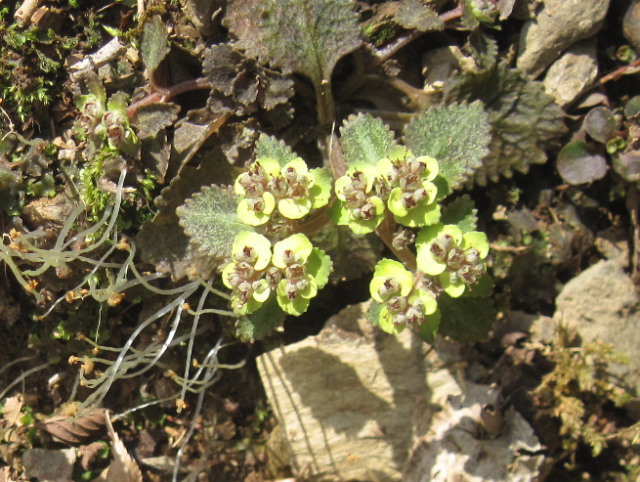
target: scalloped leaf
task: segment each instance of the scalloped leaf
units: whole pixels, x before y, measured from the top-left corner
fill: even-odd
[[[240,318],[237,323],[237,336],[244,342],[252,342],[263,339],[273,332],[276,328],[282,324],[286,316],[285,312],[279,307],[275,296],[272,296],[262,307],[250,315]]]
[[[439,332],[442,336],[449,337],[462,344],[473,343],[486,339],[496,319],[497,312],[492,298],[465,296],[457,298],[453,298],[442,292],[438,298],[438,305],[442,315]]]
[[[502,62],[489,69],[477,73],[467,72],[451,79],[445,84],[444,99],[446,103],[452,102],[480,100],[484,103],[491,129],[492,138],[489,147],[489,154],[484,158],[482,168],[478,169],[474,179],[477,184],[484,186],[489,181],[497,182],[500,176],[511,177],[515,171],[527,173],[531,164],[544,164],[547,159],[545,150],[557,145],[559,138],[567,131],[564,122],[564,113],[551,96],[545,93],[542,83],[530,80],[518,70],[509,68],[508,64]]]
[[[249,55],[262,58],[267,57],[273,66],[281,67],[285,73],[297,72],[310,78],[317,89],[323,81],[330,81],[331,74],[338,60],[361,45],[360,32],[353,2],[349,0],[264,0],[260,2],[253,0],[234,0],[228,8],[225,23],[239,39],[239,47],[245,49]]]
[[[213,185],[209,187],[203,187],[201,191],[195,194],[176,210],[180,223],[191,242],[195,244],[198,250],[204,254],[219,258],[230,256],[234,238],[240,231],[254,231],[253,227],[245,224],[237,218],[237,198],[230,189],[224,189]]]
[[[298,157],[288,145],[275,137],[262,133],[256,143],[256,158],[268,157],[276,160],[281,167]]]
[[[270,110],[281,104],[286,103],[293,94],[293,81],[287,78],[280,73],[262,68],[254,58],[247,57],[227,44],[217,44],[204,51],[203,72],[211,84],[213,90],[220,92],[245,107],[249,107],[253,109],[261,108]]]
[[[449,203],[443,210],[441,216],[440,223],[445,224],[457,225],[463,233],[475,231],[477,227],[477,223],[478,219],[477,214],[477,210],[474,203],[471,199],[469,195],[463,195]]]
[[[405,136],[405,143],[413,152],[417,156],[427,155],[435,158],[439,161],[440,169],[439,175],[447,182],[449,191],[459,188],[469,179],[473,176],[482,165],[482,160],[488,153],[488,146],[491,139],[491,128],[482,102],[477,101],[470,104],[466,103],[432,107],[421,115],[413,119],[406,129]]]
[[[381,159],[387,156],[389,151],[395,144],[394,135],[390,128],[380,118],[375,118],[368,114],[361,114],[348,117],[340,131],[341,133],[341,143],[347,165],[357,162],[363,162],[368,164],[375,165]]]
[[[140,56],[148,72],[151,73],[156,70],[159,65],[170,51],[167,28],[159,15],[153,15],[144,25],[140,47]]]

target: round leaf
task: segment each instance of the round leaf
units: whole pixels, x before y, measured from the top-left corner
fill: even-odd
[[[569,184],[576,185],[592,182],[603,178],[607,172],[607,166],[605,158],[601,155],[596,153],[591,153],[588,145],[582,141],[575,141],[564,146],[558,155],[557,162],[557,169],[562,178]]]

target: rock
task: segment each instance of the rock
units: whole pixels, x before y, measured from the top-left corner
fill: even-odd
[[[620,378],[621,382],[631,387],[634,391],[633,396],[640,394],[640,357],[637,350],[640,345],[640,294],[630,278],[615,261],[600,261],[567,283],[557,298],[554,319],[556,323],[563,323],[567,328],[576,332],[583,342],[598,341],[612,344],[618,352],[627,354],[630,361],[629,365],[612,364],[609,368],[610,372]],[[640,418],[640,403],[634,402],[626,406],[633,417]]]
[[[75,449],[71,448],[62,450],[51,450],[35,448],[27,450],[22,454],[22,462],[24,466],[27,477],[36,479],[42,482],[72,482],[72,475],[76,456]]]
[[[465,393],[451,398],[442,411],[438,412],[434,417],[428,434],[421,438],[414,448],[404,473],[403,482],[446,482],[453,481],[478,482],[490,480],[508,480],[514,482],[534,480],[543,461],[543,455],[531,455],[541,450],[539,442],[532,429],[520,414],[511,407],[504,415],[504,428],[496,437],[483,436],[479,428],[480,413],[483,407],[495,404],[498,396],[498,389],[491,390],[485,385],[465,383]]]
[[[315,480],[330,481],[360,480],[386,482],[406,480],[402,472],[411,451],[431,431],[433,414],[451,405],[448,400],[463,393],[464,382],[459,345],[440,341],[431,347],[421,342],[417,336],[407,329],[398,336],[391,336],[371,326],[364,315],[367,303],[347,308],[329,320],[320,334],[292,345],[271,351],[258,358],[258,367],[271,405],[274,409],[290,451],[280,450],[278,455],[291,457],[291,465],[295,473]],[[420,464],[419,454],[414,451],[411,464]],[[485,393],[490,390],[485,386],[480,390]]]
[[[623,18],[623,33],[626,39],[635,50],[636,52],[640,53],[640,0],[633,0],[629,6]]]
[[[536,18],[526,22],[521,32],[517,65],[524,72],[533,77],[539,76],[566,49],[576,42],[589,38],[600,30],[609,6],[609,0],[545,0],[544,5],[540,10]]]
[[[584,92],[593,82],[596,78],[598,73],[598,66],[596,52],[596,42],[591,39],[577,44],[570,48],[557,60],[550,66],[543,82],[547,93],[555,97],[558,104],[564,107],[572,102]]]

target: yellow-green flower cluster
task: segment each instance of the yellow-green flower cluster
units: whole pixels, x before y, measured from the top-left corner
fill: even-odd
[[[410,151],[403,147],[397,147],[392,150],[388,157],[380,160],[376,165],[364,164],[354,164],[347,173],[336,181],[335,188],[336,196],[340,202],[332,208],[331,214],[338,225],[347,225],[357,234],[365,234],[375,231],[385,217],[386,208],[392,213],[396,222],[411,227],[426,226],[437,223],[440,218],[440,207],[436,200],[439,188],[432,182],[438,176],[439,166],[437,160],[428,156],[415,157]]]
[[[440,316],[435,295],[423,286],[421,280],[415,278],[413,274],[406,269],[402,263],[393,260],[383,259],[376,266],[370,286],[371,297],[383,306],[378,320],[380,328],[389,333],[396,334],[403,330],[407,325],[416,330],[426,330],[434,334],[439,324]]]
[[[447,294],[453,297],[459,297],[464,293],[468,286],[477,282],[478,278],[486,273],[486,267],[484,261],[489,251],[489,244],[485,233],[475,231],[463,233],[458,226],[437,224],[422,229],[418,235],[416,243],[417,249],[417,266],[422,273],[438,278],[441,286]]]
[[[232,250],[232,262],[225,267],[222,274],[223,282],[232,292],[232,309],[236,314],[245,315],[252,313],[262,306],[274,293],[281,308],[287,313],[298,316],[306,311],[312,298],[316,296],[318,290],[326,285],[331,268],[331,261],[323,251],[313,247],[308,238],[302,234],[296,234],[276,243],[273,247],[268,238],[255,232],[243,231],[236,236]]]
[[[322,169],[309,169],[302,159],[296,158],[282,166],[273,158],[262,157],[252,163],[248,170],[237,178],[234,187],[234,191],[240,198],[237,211],[238,216],[241,221],[252,226],[260,226],[269,222],[276,213],[282,217],[294,220],[301,219],[315,209],[325,206],[329,201],[331,189],[330,175]]]

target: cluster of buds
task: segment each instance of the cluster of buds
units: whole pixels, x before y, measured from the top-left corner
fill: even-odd
[[[117,93],[107,101],[93,94],[82,96],[77,101],[81,114],[76,125],[78,134],[94,142],[105,143],[112,150],[119,151],[127,154],[134,155],[139,147],[139,140],[130,125],[126,110],[127,106],[125,93]]]
[[[278,304],[287,313],[298,316],[306,311],[312,298],[316,296],[318,290],[326,285],[331,268],[331,261],[323,251],[313,247],[308,238],[302,234],[296,234],[276,243],[273,247],[268,238],[255,232],[243,231],[236,236],[232,250],[232,260],[223,270],[222,276],[224,285],[232,290],[232,308],[235,313],[241,315],[251,314],[259,308],[275,293]]]
[[[398,147],[393,149],[387,158],[382,159],[375,165],[355,165],[343,176],[336,181],[336,196],[340,202],[333,207],[331,214],[338,225],[347,225],[357,234],[366,234],[374,231],[383,220],[387,209],[392,213],[396,222],[410,227],[427,226],[438,222],[440,218],[440,207],[436,201],[439,188],[432,182],[438,174],[439,168],[437,160],[428,156],[415,157],[410,151],[403,147]]]
[[[258,158],[249,168],[246,172],[238,176],[234,185],[234,192],[241,198],[238,206],[237,213],[240,220],[249,225],[254,226],[264,225],[277,216],[293,220],[301,219],[315,209],[321,208],[329,202],[331,190],[331,177],[324,169],[309,169],[303,159],[297,158],[282,166],[273,158]]]

